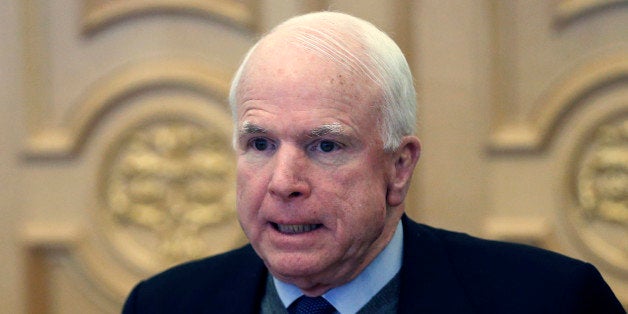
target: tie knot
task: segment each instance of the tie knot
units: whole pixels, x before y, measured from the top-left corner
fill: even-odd
[[[301,296],[291,304],[288,308],[288,312],[291,314],[330,314],[335,312],[335,308],[326,300],[322,296],[317,297],[313,297]]]

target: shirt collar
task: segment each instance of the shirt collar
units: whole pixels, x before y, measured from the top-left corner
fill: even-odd
[[[332,289],[326,292],[323,296],[326,300],[334,306],[339,313],[355,313],[370,301],[400,270],[402,261],[403,243],[403,230],[401,221],[400,221],[391,240],[387,245],[365,269],[355,278],[351,281],[341,286]],[[294,301],[304,294],[299,289],[299,288],[291,284],[285,283],[273,277],[274,285],[281,300],[286,308]]]

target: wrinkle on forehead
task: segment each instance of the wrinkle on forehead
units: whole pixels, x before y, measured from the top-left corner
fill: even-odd
[[[350,106],[366,106],[375,111],[378,110],[383,100],[381,90],[363,75],[350,74],[347,68],[323,58],[321,56],[285,40],[281,39],[260,47],[255,55],[250,60],[247,68],[247,72],[241,79],[237,93],[238,109],[244,108],[249,101],[265,100],[266,97],[279,97],[283,98],[294,97],[293,101],[297,103],[304,99],[316,99],[322,103],[335,103],[340,102]]]
[[[294,24],[282,25],[266,36],[256,45],[250,59],[245,68],[240,83],[245,83],[249,75],[262,68],[264,72],[278,71],[274,74],[291,75],[281,68],[272,69],[265,67],[267,59],[290,50],[301,54],[302,62],[299,66],[301,70],[308,67],[308,64],[318,60],[329,64],[330,68],[335,68],[336,75],[330,75],[328,80],[332,83],[358,85],[363,96],[369,97],[376,96],[375,103],[380,103],[383,99],[384,84],[381,75],[375,71],[373,61],[363,43],[362,35],[349,25],[331,25],[327,27],[311,23]],[[237,94],[241,94],[241,87]],[[242,98],[238,97],[241,104]],[[288,64],[291,60],[285,60]],[[341,88],[346,89],[349,85]]]
[[[372,69],[372,67],[365,61],[370,59],[366,51],[366,48],[351,36],[340,34],[333,29],[323,29],[307,26],[297,26],[285,32],[291,42],[323,58],[331,61],[343,68],[352,76],[356,76],[366,78],[379,86],[380,79]]]

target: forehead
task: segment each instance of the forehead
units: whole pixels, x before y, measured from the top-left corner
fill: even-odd
[[[353,60],[346,60],[333,53],[326,54],[319,49],[312,49],[306,45],[285,34],[280,33],[270,35],[261,41],[249,59],[240,81],[237,93],[237,101],[238,105],[260,97],[276,96],[281,95],[285,96],[309,98],[328,98],[359,106],[366,106],[373,108],[380,100],[380,89],[353,64]]]

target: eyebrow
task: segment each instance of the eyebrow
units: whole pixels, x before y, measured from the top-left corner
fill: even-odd
[[[268,133],[267,129],[264,128],[258,125],[252,123],[248,121],[244,121],[240,129],[239,133],[240,135],[253,134],[263,134]]]
[[[344,129],[342,125],[337,122],[333,122],[335,123],[326,124],[316,127],[308,132],[307,131],[307,136],[312,138],[321,137],[327,135],[335,135],[339,136],[344,134]],[[242,126],[238,132],[239,136],[243,136],[253,134],[266,134],[270,132],[267,129],[263,127],[245,120],[242,125]]]
[[[311,137],[319,137],[327,135],[340,135],[344,134],[344,130],[341,124],[336,122],[335,123],[325,124],[315,128],[310,131],[308,135]]]

